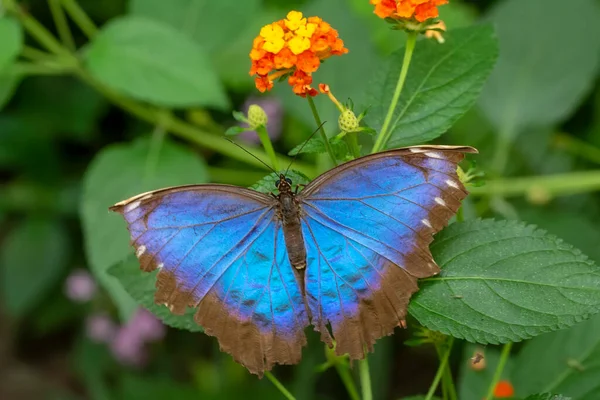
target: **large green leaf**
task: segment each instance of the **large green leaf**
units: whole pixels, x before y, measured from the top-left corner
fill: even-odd
[[[519,394],[530,394],[542,392],[560,393],[578,400],[595,400],[600,398],[600,337],[600,315],[595,317],[570,329],[540,336],[526,343],[523,347],[515,361],[515,367],[512,372],[512,380]]]
[[[158,271],[147,273],[140,270],[138,259],[133,254],[124,261],[113,266],[108,270],[109,274],[117,278],[127,293],[138,303],[146,308],[159,318],[166,324],[175,328],[184,329],[190,331],[202,331],[202,328],[194,321],[193,317],[195,310],[188,307],[187,313],[181,316],[172,314],[166,306],[155,304],[154,300],[156,277]]]
[[[191,0],[173,0],[166,2],[162,0],[130,0],[129,5],[129,13],[133,15],[147,17],[170,25],[179,30],[199,43],[208,51],[217,53],[227,47],[253,19],[260,8],[261,0],[229,0],[213,1]],[[249,46],[253,37],[247,37],[246,40]],[[249,48],[243,54],[247,59]]]
[[[475,220],[463,223],[455,223],[439,235],[431,248],[434,257],[442,268],[440,276],[424,280],[420,291],[410,304],[410,312],[426,327],[457,337],[480,343],[502,343],[522,340],[547,332],[565,328],[579,322],[600,311],[600,269],[577,249],[535,227],[512,221]]]
[[[509,0],[498,2],[488,18],[496,25],[500,48],[500,55],[497,65],[482,94],[480,104],[490,121],[502,132],[516,132],[529,126],[550,125],[562,120],[570,114],[593,85],[598,68],[600,55],[600,9],[596,0],[573,0],[566,3],[562,0]]]
[[[205,182],[207,174],[204,165],[200,159],[190,151],[168,141],[164,143],[155,166],[149,165],[149,140],[140,140],[130,144],[117,144],[103,149],[90,164],[84,178],[84,190],[80,210],[83,223],[87,258],[92,270],[103,286],[108,290],[124,318],[128,317],[136,308],[136,303],[125,291],[115,278],[107,274],[107,269],[129,256],[133,251],[129,244],[129,237],[125,223],[121,216],[108,212],[108,207],[119,201],[139,193],[164,187]]]
[[[130,16],[112,19],[94,39],[85,52],[85,65],[94,77],[108,86],[138,99],[160,105],[176,107],[201,106],[208,106],[225,109],[229,103],[221,84],[204,49],[187,36],[170,26],[146,18]]]
[[[28,219],[18,225],[11,231],[6,239],[0,252],[0,289],[2,302],[10,313],[16,316],[22,316],[33,308],[59,280],[68,263],[69,255],[69,237],[64,227],[60,222],[49,219]]]
[[[451,31],[444,35],[446,42],[442,45],[433,40],[422,40],[417,43],[406,81],[389,127],[392,135],[386,146],[390,148],[426,142],[440,136],[473,106],[496,61],[497,53],[497,44],[493,28],[488,25],[480,25]],[[403,62],[404,48],[389,56],[385,63],[377,69],[368,86],[367,98],[370,108],[367,117],[367,124],[378,131],[382,126],[393,96]]]

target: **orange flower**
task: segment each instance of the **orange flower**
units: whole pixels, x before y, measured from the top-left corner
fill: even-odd
[[[404,19],[408,20],[413,19],[419,22],[423,22],[432,18],[437,18],[439,15],[437,7],[444,4],[448,3],[448,0],[370,0],[371,4],[375,5],[374,13],[381,18]]]
[[[503,380],[498,382],[494,389],[494,397],[499,398],[512,398],[514,395],[514,388],[512,384],[508,381],[507,380]]]
[[[277,21],[262,28],[258,37],[254,39],[252,48],[249,54],[252,63],[250,71],[251,76],[256,75],[255,80],[257,89],[262,92],[270,90],[273,86],[274,80],[284,76],[289,76],[288,81],[295,93],[303,97],[317,95],[318,91],[310,86],[312,82],[312,73],[317,71],[322,61],[334,55],[341,55],[348,52],[335,29],[318,17],[305,18],[301,12],[290,11],[284,20]]]

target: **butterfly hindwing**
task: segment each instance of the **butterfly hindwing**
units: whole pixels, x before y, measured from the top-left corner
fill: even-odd
[[[201,185],[168,189],[137,196],[112,208],[123,214],[128,224],[132,243],[144,271],[159,269],[155,299],[158,304],[165,304],[174,314],[182,314],[188,306],[197,308],[195,319],[209,335],[217,336],[221,348],[254,373],[261,375],[275,364],[293,364],[300,360],[302,347],[306,342],[303,330],[309,324],[298,280],[288,258],[280,221],[276,216],[276,204],[273,198],[250,190],[226,185]]]
[[[349,162],[322,175],[308,185],[299,196],[302,205],[303,229],[308,255],[305,279],[305,290],[312,323],[321,334],[324,341],[332,342],[326,325],[330,324],[338,354],[349,353],[352,359],[364,358],[364,347],[371,351],[376,339],[391,334],[396,326],[403,323],[408,302],[412,294],[418,290],[417,279],[434,275],[440,271],[428,250],[434,234],[445,226],[458,209],[466,192],[457,175],[457,164],[463,157],[463,153],[476,151],[470,147],[420,146],[389,151],[368,156]]]

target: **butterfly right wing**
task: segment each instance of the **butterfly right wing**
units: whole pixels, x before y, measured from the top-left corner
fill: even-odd
[[[276,214],[276,200],[266,195],[250,190],[228,185],[197,185],[165,189],[140,195],[115,205],[110,209],[123,214],[131,235],[131,240],[144,272],[159,269],[156,286],[155,300],[157,304],[164,304],[175,314],[183,314],[187,306],[198,307],[194,320],[210,335],[216,336],[222,349],[230,354],[250,371],[260,376],[275,364],[293,364],[300,361],[302,346],[306,343],[304,329],[308,324],[307,314],[295,271],[289,262],[280,221]]]

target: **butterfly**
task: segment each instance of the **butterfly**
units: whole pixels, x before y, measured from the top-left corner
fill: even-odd
[[[147,192],[118,203],[109,209],[124,215],[142,271],[158,270],[154,302],[165,305],[175,314],[183,314],[187,307],[196,307],[194,319],[208,334],[217,338],[221,349],[259,377],[276,364],[294,364],[300,361],[302,347],[306,344],[305,329],[310,323],[329,347],[335,342],[337,354],[349,354],[350,359],[363,359],[379,337],[392,334],[397,326],[404,326],[409,298],[418,290],[417,279],[433,276],[440,271],[428,249],[434,234],[443,228],[456,212],[467,193],[457,174],[457,165],[467,153],[477,153],[473,147],[428,145],[395,149],[358,158],[338,166],[314,179],[299,192],[283,174],[276,183],[279,194],[266,194],[241,187],[219,184],[188,185]]]

